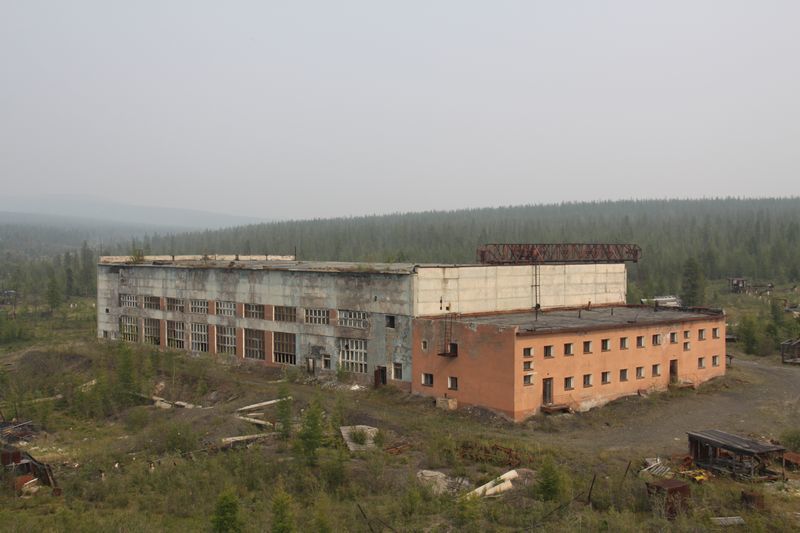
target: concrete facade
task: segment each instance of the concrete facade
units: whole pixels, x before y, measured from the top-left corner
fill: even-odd
[[[412,341],[413,376],[412,391],[424,395],[453,398],[463,405],[483,406],[518,421],[535,414],[545,405],[565,406],[577,411],[584,411],[624,396],[667,388],[671,382],[696,385],[725,373],[725,316],[720,312],[681,311],[627,306],[549,312],[540,314],[522,313],[449,318],[420,318],[415,320]],[[456,355],[449,347],[451,343],[457,346]]]
[[[372,381],[376,370],[385,372],[386,379],[410,391],[412,378],[411,341],[413,319],[418,316],[530,309],[535,306],[538,293],[541,307],[625,302],[626,293],[625,264],[514,266],[384,264],[367,263],[303,262],[284,257],[250,256],[150,256],[133,265],[127,257],[102,257],[98,269],[98,338],[131,340],[218,356],[252,359],[266,365],[294,364],[305,368],[311,360],[315,370],[336,370],[337,364],[349,360],[345,351],[365,352],[363,364],[349,365],[366,381]],[[294,310],[294,320],[282,320],[281,307]],[[293,340],[293,353],[283,359],[285,351],[287,338]],[[249,315],[247,306],[263,306],[256,318]],[[248,346],[257,351],[257,356],[248,355]],[[175,307],[173,300],[182,303],[182,310]]]

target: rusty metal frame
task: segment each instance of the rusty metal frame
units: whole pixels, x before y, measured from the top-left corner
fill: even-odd
[[[477,250],[477,261],[482,264],[531,264],[554,263],[609,263],[638,262],[642,253],[641,248],[635,244],[579,243],[532,244],[526,243],[514,244],[506,243],[496,243],[481,245]]]

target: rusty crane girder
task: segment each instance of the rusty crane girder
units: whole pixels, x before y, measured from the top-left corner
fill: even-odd
[[[641,257],[641,248],[634,244],[572,243],[546,244],[501,244],[497,243],[480,246],[477,251],[477,261],[482,264],[531,264],[554,263],[607,263],[638,262]]]

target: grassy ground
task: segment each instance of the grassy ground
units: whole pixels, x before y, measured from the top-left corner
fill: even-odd
[[[17,498],[7,490],[0,494],[0,531],[202,531],[211,529],[211,519],[221,493],[233,491],[245,532],[270,530],[275,520],[274,498],[280,487],[289,495],[287,506],[299,531],[511,531],[538,528],[548,531],[696,531],[713,529],[709,517],[742,515],[749,531],[791,531],[800,526],[794,514],[800,505],[797,476],[788,491],[784,485],[750,486],[722,478],[692,487],[691,509],[670,522],[645,494],[644,481],[637,474],[643,457],[678,457],[686,452],[686,430],[716,428],[775,440],[787,428],[800,427],[800,369],[782,366],[775,359],[737,355],[726,377],[694,390],[679,390],[620,401],[584,414],[536,418],[517,425],[479,409],[445,412],[435,408],[431,401],[390,389],[358,390],[298,380],[302,376],[169,353],[96,341],[88,306],[63,316],[37,318],[34,337],[1,349],[0,409],[8,416],[34,420],[43,430],[24,446],[33,456],[52,464],[64,494],[57,498],[43,491],[31,498]],[[219,451],[221,438],[261,432],[260,428],[232,417],[237,407],[279,397],[285,386],[292,397],[293,436],[286,442],[272,437],[249,447]],[[435,495],[415,480],[418,469],[436,469],[480,485],[510,469],[512,465],[533,470],[533,480],[502,496],[478,501]],[[350,455],[336,433],[340,425],[366,424],[380,428],[383,448],[403,445],[401,453],[393,454],[382,449]],[[313,402],[322,406],[324,435],[316,464],[309,465],[300,451],[297,434]],[[199,404],[197,409],[159,409],[136,397],[120,393],[124,385],[144,393]],[[553,500],[545,501],[537,477],[548,458],[552,458],[560,480]],[[743,488],[764,492],[768,510],[750,511],[739,503]],[[280,415],[274,405],[263,410],[268,420],[277,421]],[[61,400],[33,403],[29,400],[59,394]],[[81,392],[81,385],[95,379],[96,384]],[[591,505],[586,496],[594,477]]]

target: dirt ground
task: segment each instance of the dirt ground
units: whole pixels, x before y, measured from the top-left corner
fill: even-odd
[[[567,445],[581,450],[597,452],[613,452],[629,450],[647,455],[668,455],[686,451],[687,442],[686,431],[716,429],[763,439],[776,438],[788,427],[800,427],[800,368],[780,364],[776,357],[766,358],[738,356],[724,378],[708,384],[696,391],[683,390],[654,395],[649,398],[627,398],[587,413],[557,417],[545,424],[534,422],[531,437],[555,445]],[[536,431],[537,425],[546,427],[547,431]]]

